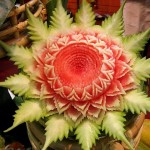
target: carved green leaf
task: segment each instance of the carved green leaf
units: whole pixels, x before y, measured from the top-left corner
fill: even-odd
[[[83,0],[83,1],[80,8],[76,14],[75,18],[75,22],[80,25],[84,27],[90,27],[94,25],[95,23],[95,15],[93,11],[92,12],[92,8],[89,3],[85,0]]]
[[[133,91],[127,93],[124,97],[124,107],[125,111],[131,111],[133,113],[137,113],[139,114],[141,112],[147,113],[145,112],[150,111],[150,98],[143,92],[137,90],[133,90]]]
[[[61,0],[58,0],[56,8],[53,12],[53,15],[51,17],[51,21],[50,23],[53,28],[59,29],[63,31],[67,30],[71,25],[73,20],[74,19],[70,18],[70,15],[68,15],[66,10],[63,8]]]
[[[111,112],[107,112],[102,123],[102,130],[104,130],[106,134],[109,134],[107,135],[114,137],[112,138],[120,140],[127,144],[130,149],[133,150],[133,148],[130,143],[127,139],[124,133],[125,133],[124,123],[125,121],[125,117],[124,119],[125,113],[123,112],[119,112],[111,111],[113,112],[109,111]]]
[[[43,20],[40,18],[33,17],[35,16],[30,12],[28,8],[26,10],[28,18],[28,27],[27,27],[29,31],[31,41],[32,39],[34,43],[35,42],[39,42],[44,40],[48,40],[47,39],[49,35],[49,31],[46,23],[43,23]]]
[[[6,130],[4,131],[7,132],[11,130],[17,126],[25,122],[30,121],[30,122],[34,121],[38,121],[38,120],[46,115],[46,109],[44,109],[44,105],[41,105],[43,104],[39,101],[35,100],[27,100],[20,105],[18,110],[17,110],[15,115],[14,116],[14,122],[12,126]],[[28,111],[31,110],[33,111]]]
[[[13,94],[18,94],[18,96],[21,96],[25,94],[30,88],[30,80],[26,75],[19,73],[21,74],[17,74],[8,78],[4,82],[0,82],[0,86],[2,86],[8,88],[12,91],[15,93]]]
[[[133,70],[137,78],[140,80],[146,81],[146,79],[150,77],[150,59],[146,59],[145,57],[141,59],[137,59],[135,63],[134,62]]]
[[[105,31],[107,33],[112,36],[112,35],[115,36],[119,36],[123,34],[124,33],[124,29],[123,14],[123,10],[125,3],[123,3],[119,10],[118,9],[117,13],[114,14],[106,19],[102,22],[102,27]]]
[[[57,140],[61,140],[65,137],[67,138],[70,130],[71,132],[73,129],[72,124],[71,124],[67,121],[63,115],[54,115],[49,117],[47,122],[46,123],[46,131],[45,136],[46,134],[46,140],[43,148],[42,149],[42,150],[46,150],[49,145],[53,142],[56,142]]]
[[[54,9],[55,10],[57,3],[57,1],[55,0],[49,0],[46,5],[47,17],[47,22],[48,26],[52,24],[50,24],[51,22],[51,17],[53,13]],[[65,10],[67,10],[67,8],[68,0],[62,0],[62,4]]]
[[[27,71],[27,73],[30,69],[31,67],[32,69],[33,61],[33,57],[31,51],[29,49],[22,46],[16,46],[18,45],[12,46],[10,46],[1,41],[0,42],[0,46],[2,46],[5,50],[6,51],[8,56],[9,56],[11,60],[15,62],[15,63],[18,67],[19,68],[24,68],[22,69]]]
[[[139,52],[144,50],[145,45],[147,42],[149,38],[150,33],[150,29],[149,29],[144,32],[132,35],[127,36],[123,38],[123,45],[126,51],[130,53],[134,57],[140,54],[139,53]]]
[[[82,149],[85,150],[90,150],[94,144],[95,144],[97,139],[98,139],[100,132],[99,128],[100,130],[100,128],[96,123],[90,120],[86,119],[83,122],[82,120],[82,124],[81,122],[76,129],[75,133],[76,135],[76,139],[78,139],[80,144],[81,144]]]

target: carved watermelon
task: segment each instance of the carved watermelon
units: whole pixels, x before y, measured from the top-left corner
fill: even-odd
[[[69,132],[73,131],[83,150],[90,150],[100,135],[102,130],[107,134],[119,140],[123,141],[132,149],[132,144],[126,139],[124,125],[126,112],[138,113],[150,111],[150,100],[143,90],[143,84],[150,75],[150,59],[142,58],[139,52],[143,51],[145,43],[147,42],[150,30],[135,35],[127,36],[123,36],[123,9],[124,5],[120,8],[118,12],[104,21],[101,26],[95,24],[95,16],[89,3],[84,0],[80,8],[75,17],[75,23],[69,16],[62,6],[61,0],[58,0],[57,6],[51,17],[51,24],[48,28],[41,20],[36,18],[27,10],[29,22],[28,28],[31,40],[33,40],[33,45],[29,48],[16,46],[9,46],[1,41],[0,44],[7,52],[10,57],[20,69],[20,73],[10,77],[5,81],[0,83],[1,86],[9,88],[17,95],[22,96],[24,101],[19,107],[14,116],[14,123],[7,131],[11,130],[23,122],[32,121],[37,121],[42,118],[46,118],[46,141],[42,150],[46,150],[51,143],[69,136]]]

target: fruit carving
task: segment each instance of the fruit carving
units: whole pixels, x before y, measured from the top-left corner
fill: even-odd
[[[22,97],[23,101],[14,115],[14,123],[7,131],[12,129],[24,122],[38,121],[43,118],[45,122],[45,130],[46,140],[42,150],[46,150],[51,143],[69,137],[72,131],[80,143],[83,150],[90,150],[100,136],[102,131],[118,140],[125,142],[131,150],[133,145],[127,139],[125,135],[125,117],[128,112],[135,114],[150,111],[150,100],[143,90],[143,84],[150,75],[150,59],[143,58],[141,54],[150,34],[150,30],[138,34],[127,36],[124,35],[123,14],[124,3],[120,8],[117,13],[105,20],[101,26],[95,24],[95,16],[89,3],[85,0],[83,0],[79,11],[76,13],[74,21],[66,12],[62,5],[61,0],[58,0],[57,5],[51,17],[51,24],[49,27],[38,18],[35,18],[29,10],[27,10],[28,18],[28,29],[30,38],[33,42],[30,48],[16,45],[10,46],[1,41],[0,45],[6,50],[8,55],[20,69],[20,73],[10,77],[0,84],[1,86],[9,88],[15,94]]]

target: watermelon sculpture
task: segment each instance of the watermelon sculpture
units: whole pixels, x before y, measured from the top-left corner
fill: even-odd
[[[28,19],[28,28],[30,37],[33,42],[30,48],[15,45],[9,46],[1,41],[0,44],[7,52],[8,56],[13,60],[20,70],[20,73],[8,78],[4,82],[0,82],[0,86],[7,87],[15,94],[22,97],[23,101],[14,115],[14,123],[6,132],[25,122],[38,121],[43,118],[45,122],[45,132],[46,140],[42,150],[46,150],[51,143],[69,137],[70,133],[74,133],[83,150],[90,150],[100,136],[102,132],[124,142],[132,150],[133,148],[132,143],[129,142],[125,135],[125,127],[126,115],[129,111],[133,114],[150,111],[150,99],[144,91],[143,83],[150,77],[150,59],[142,58],[142,52],[150,34],[150,30],[138,34],[127,36],[124,35],[123,12],[124,3],[120,8],[117,13],[105,20],[101,26],[95,24],[95,16],[89,3],[85,0],[83,0],[80,8],[76,14],[74,20],[68,15],[62,5],[61,0],[58,0],[57,5],[51,17],[51,24],[49,27],[39,19],[34,17],[31,12],[27,9]]]

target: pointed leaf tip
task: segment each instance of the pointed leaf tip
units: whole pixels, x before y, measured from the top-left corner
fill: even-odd
[[[14,121],[12,126],[6,130],[4,131],[7,132],[13,129],[19,125],[23,123],[28,121],[32,122],[33,121],[37,121],[41,118],[45,116],[46,112],[46,111],[43,107],[43,106],[39,101],[35,100],[30,100],[30,101],[28,100],[27,102],[27,100],[20,105],[18,110],[17,110],[15,115],[14,116]]]
[[[8,88],[12,91],[15,93],[13,94],[18,94],[20,96],[24,95],[30,88],[30,79],[26,76],[25,75],[20,73],[21,74],[15,74],[15,75],[8,78],[3,82],[0,82],[0,86],[2,86]]]
[[[54,10],[50,19],[50,24],[51,26],[49,27],[53,28],[57,28],[55,29],[63,31],[69,30],[68,29],[71,25],[73,20],[72,17],[71,19],[69,14],[67,14],[67,12],[62,5],[62,2],[59,0],[57,3],[55,10]]]
[[[95,19],[95,14],[92,9],[92,8],[89,3],[85,0],[83,0],[79,9],[75,16],[75,21],[77,24],[82,26],[83,27],[90,27],[94,25],[95,25],[96,20]]]
[[[145,57],[141,59],[136,59],[135,64],[134,62],[133,70],[138,80],[140,81],[143,80],[141,81],[146,81],[148,77],[149,79],[150,75],[150,58],[148,59],[146,59]]]
[[[30,69],[32,65],[33,67],[33,57],[29,49],[22,46],[14,45],[9,45],[2,41],[0,41],[0,45],[6,52],[7,56],[11,57],[10,58],[10,60],[12,60],[15,64],[16,66],[17,64],[18,68],[24,68],[24,71],[26,68],[27,72],[29,67]]]
[[[65,137],[67,138],[69,134],[69,131],[72,131],[73,129],[72,125],[65,119],[63,115],[53,115],[52,117],[51,115],[46,123],[46,131],[45,136],[46,134],[46,140],[43,148],[42,149],[42,150],[46,150],[49,145],[53,142],[57,142],[55,141],[60,140],[60,141]]]
[[[140,114],[138,113],[144,112],[146,115],[146,112],[150,112],[150,98],[143,92],[137,90],[133,90],[133,91],[127,93],[124,97],[124,105],[123,103],[125,111],[128,111],[126,112],[130,111],[134,114],[135,113]]]
[[[108,136],[113,136],[114,139],[117,139],[122,141],[127,144],[128,147],[132,150],[133,150],[133,148],[129,141],[127,139],[125,135],[125,130],[124,126],[125,118],[124,119],[125,113],[123,112],[119,112],[115,111],[117,112],[113,111],[114,112],[109,111],[111,112],[107,112],[103,120],[102,125],[102,130],[104,130],[106,134],[110,135]]]
[[[8,53],[12,51],[12,47],[5,43],[6,42],[0,41],[0,46]]]
[[[132,57],[133,55],[133,59],[136,55],[136,58],[139,54],[139,52],[144,50],[145,45],[147,42],[149,38],[150,34],[150,29],[147,29],[146,31],[132,35],[126,36],[122,39],[123,41],[123,45],[125,50],[131,54]]]
[[[125,3],[125,1],[124,1],[119,10],[111,16],[106,19],[102,22],[102,27],[105,31],[107,33],[112,36],[112,35],[114,36],[118,36],[118,37],[124,33],[124,26],[123,15],[123,11]]]
[[[100,133],[100,129],[99,125],[98,125],[92,121],[87,119],[86,119],[81,122],[83,123],[80,123],[77,127],[75,133],[76,135],[76,139],[80,141],[78,142],[80,143],[83,150],[90,150],[94,144],[95,144],[97,139],[98,139]]]
[[[27,28],[29,31],[31,41],[32,39],[34,43],[35,42],[39,42],[47,39],[48,35],[49,35],[49,31],[47,27],[47,24],[44,24],[43,20],[41,19],[43,18],[36,17],[32,14],[28,8],[26,8],[26,11],[28,19],[28,24]]]

